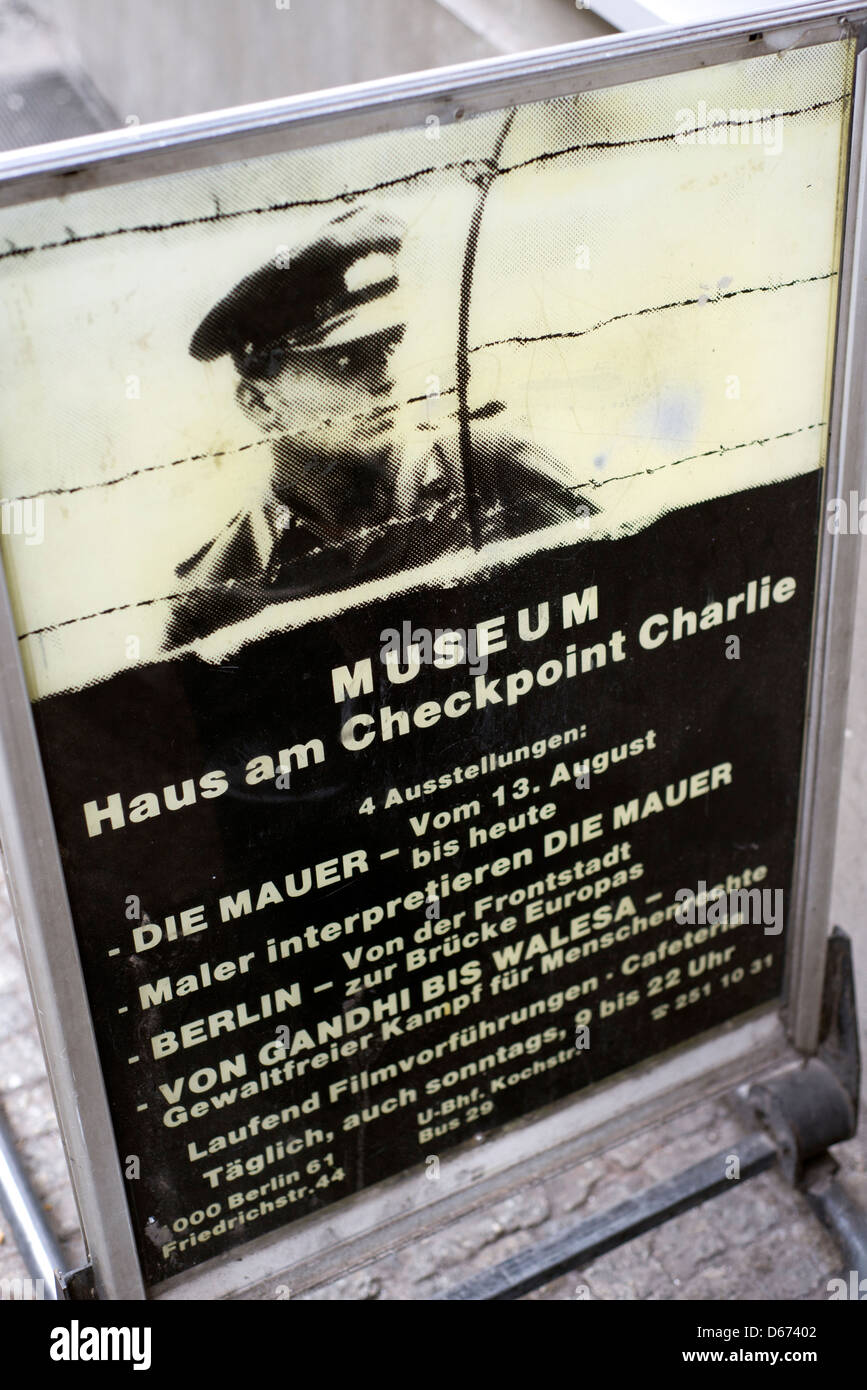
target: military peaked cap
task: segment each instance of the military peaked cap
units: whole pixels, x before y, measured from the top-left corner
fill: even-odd
[[[372,336],[392,333],[399,337],[404,328],[394,292],[398,282],[395,264],[406,226],[395,217],[361,206],[332,219],[312,237],[293,248],[279,248],[272,260],[239,282],[204,318],[191,339],[190,352],[195,359],[211,360],[229,352],[239,372],[249,375],[270,375],[268,363],[274,360],[271,350],[278,343],[291,353],[318,351]]]

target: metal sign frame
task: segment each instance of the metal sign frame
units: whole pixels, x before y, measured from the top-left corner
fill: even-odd
[[[651,1121],[817,1045],[822,973],[829,907],[859,546],[821,531],[793,896],[782,1019],[772,1004],[505,1128],[481,1148],[466,1144],[444,1157],[450,1182],[433,1185],[402,1174],[244,1247],[155,1287],[156,1298],[222,1297],[250,1290],[292,1267],[292,1294],[436,1229],[472,1208],[567,1166]],[[855,37],[857,48],[825,497],[862,490],[867,412],[867,271],[864,121],[867,78],[867,7],[822,3],[757,17],[598,40],[16,151],[0,158],[0,206],[412,126],[434,112],[442,123],[501,107],[817,44],[844,36]],[[36,735],[5,582],[0,585],[0,833],[26,965],[76,1197],[101,1298],[147,1298],[139,1266]]]

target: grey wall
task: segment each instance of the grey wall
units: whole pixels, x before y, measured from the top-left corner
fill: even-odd
[[[136,116],[142,123],[492,56],[500,53],[589,38],[610,31],[610,27],[569,0],[28,0],[29,7],[57,31],[68,52],[79,55],[85,70],[122,118]]]

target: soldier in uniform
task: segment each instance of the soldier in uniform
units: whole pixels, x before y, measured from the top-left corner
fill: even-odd
[[[405,228],[395,217],[361,206],[336,217],[289,255],[282,253],[235,286],[207,315],[194,334],[189,351],[200,361],[230,354],[238,373],[237,400],[265,435],[273,434],[270,487],[258,507],[238,513],[216,537],[176,569],[186,588],[174,601],[163,648],[176,648],[283,600],[334,590],[426,563],[444,553],[515,537],[598,510],[575,492],[562,465],[532,443],[496,428],[497,402],[469,420],[475,497],[475,536],[468,516],[465,464],[457,427],[441,431],[412,457],[398,428],[401,403],[395,399],[391,356],[407,330],[399,312],[397,262]]]

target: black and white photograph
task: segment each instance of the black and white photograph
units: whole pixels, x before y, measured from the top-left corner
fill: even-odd
[[[3,212],[1,265],[7,321],[24,329],[3,342],[5,494],[43,538],[5,536],[25,667],[35,696],[74,688],[189,647],[214,660],[267,632],[291,629],[375,597],[484,574],[531,552],[632,535],[669,511],[821,469],[827,428],[828,333],[837,297],[839,174],[849,83],[845,45],[835,44],[658,80],[506,109],[448,125],[435,116],[418,128],[81,194]],[[810,215],[797,235],[791,219],[804,200]]]

